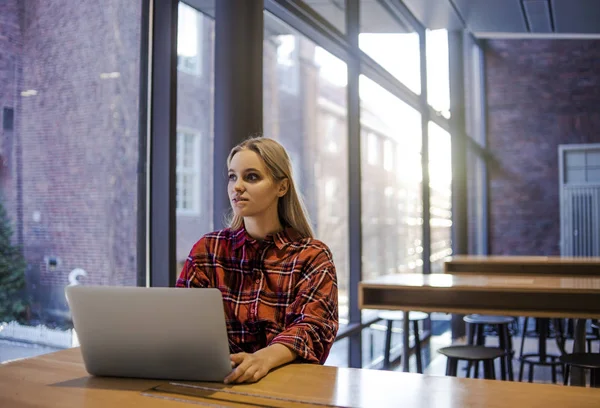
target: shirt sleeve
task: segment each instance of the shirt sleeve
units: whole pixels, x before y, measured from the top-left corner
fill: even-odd
[[[339,324],[338,317],[338,297],[337,276],[330,251],[326,248],[321,250],[311,263],[308,269],[296,286],[297,291],[296,300],[287,308],[285,320],[285,329],[272,340],[271,344],[283,344],[296,352],[299,357],[307,362],[324,364],[337,334]]]
[[[188,257],[185,262],[179,277],[176,282],[176,287],[187,288],[200,288],[211,287],[211,280],[208,275],[207,271],[207,267],[210,263],[210,257],[206,247],[206,238],[201,238],[193,247]]]

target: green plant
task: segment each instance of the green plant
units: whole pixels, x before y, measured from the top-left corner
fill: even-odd
[[[20,249],[11,242],[13,233],[10,222],[2,202],[0,202],[0,322],[12,321],[13,320],[22,321],[25,316],[27,308],[27,302],[24,295],[26,282],[25,277],[26,262]]]

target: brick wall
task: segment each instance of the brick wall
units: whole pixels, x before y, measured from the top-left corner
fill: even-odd
[[[489,180],[490,196],[490,254],[541,255],[559,255],[560,226],[559,221],[558,144],[600,143],[600,41],[590,40],[495,40],[487,42],[485,52],[488,119],[488,144],[493,160],[490,166]]]
[[[5,53],[17,55],[17,76],[10,81],[0,82],[2,103],[15,103],[15,147],[12,151],[17,165],[3,175],[2,194],[11,197],[23,192],[15,207],[9,198],[10,214],[23,238],[24,253],[28,263],[27,279],[33,297],[32,310],[34,317],[47,314],[63,315],[67,310],[63,291],[71,271],[81,267],[88,275],[79,279],[84,284],[136,285],[138,128],[139,108],[139,62],[141,1],[108,0],[103,2],[77,2],[76,6],[69,0],[37,1],[4,1],[0,5],[0,51],[0,81],[7,76]],[[51,268],[47,262],[53,259],[58,262]],[[11,102],[5,95],[14,95]]]
[[[0,192],[3,205],[9,214],[16,214],[16,182],[15,177],[16,167],[15,154],[16,148],[14,127],[12,131],[4,129],[3,125],[5,120],[4,115],[5,108],[14,110],[17,106],[17,84],[18,70],[20,66],[20,51],[22,44],[22,39],[19,21],[19,9],[18,0],[8,0],[0,2]],[[13,222],[13,231],[16,231],[16,217],[10,217]],[[14,237],[16,242],[19,237],[15,232]]]

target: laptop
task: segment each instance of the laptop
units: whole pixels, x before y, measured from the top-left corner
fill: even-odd
[[[92,375],[100,376],[144,378],[156,379],[221,382],[232,371],[221,291],[215,288],[161,288],[94,286],[70,286],[65,289],[86,370]]]

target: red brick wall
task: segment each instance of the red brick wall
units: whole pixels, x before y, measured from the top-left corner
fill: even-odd
[[[47,314],[63,315],[67,309],[63,292],[70,272],[76,268],[83,268],[88,274],[79,280],[86,284],[136,285],[138,131],[139,109],[139,73],[141,1],[111,0],[92,2],[14,0],[0,2],[0,105],[12,104],[15,108],[14,142],[3,157],[11,157],[11,168],[2,168],[0,187],[18,234],[22,235],[24,252],[28,265],[27,278],[32,297],[33,318]],[[16,60],[16,77],[8,78],[7,56]],[[59,260],[55,268],[48,269],[46,260],[52,258]],[[102,78],[105,73],[118,73],[118,77]],[[24,96],[21,92],[34,90],[36,95]],[[22,197],[21,203],[16,196],[20,190]]]
[[[8,0],[0,2],[0,191],[2,202],[9,215],[16,214],[16,181],[14,177],[16,164],[15,159],[15,132],[3,130],[3,116],[4,108],[16,109],[18,99],[17,78],[20,65],[20,51],[22,44],[22,39],[19,21],[19,9],[18,0]],[[13,222],[13,231],[16,231],[16,217],[10,217]],[[16,233],[14,237],[16,242],[18,237]]]
[[[489,172],[490,204],[490,254],[559,255],[560,226],[559,221],[558,144],[600,143],[600,41],[587,40],[494,40],[487,43],[485,53],[488,120],[488,145],[493,158]]]

